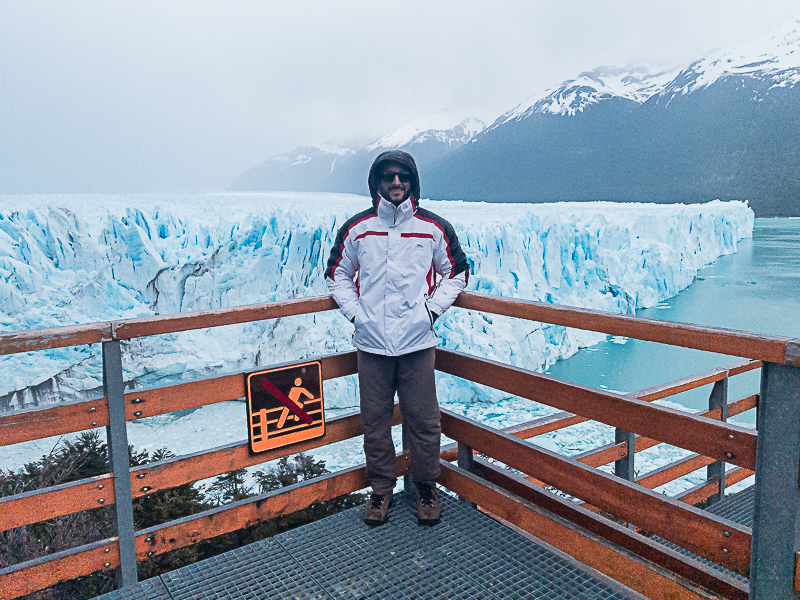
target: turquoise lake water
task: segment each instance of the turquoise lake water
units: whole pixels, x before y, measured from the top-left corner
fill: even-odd
[[[741,241],[735,254],[722,257],[699,272],[696,280],[677,296],[661,303],[656,307],[639,311],[638,316],[800,338],[800,219],[755,219],[753,238]],[[572,357],[554,365],[547,373],[559,378],[595,387],[624,392],[631,392],[716,367],[742,363],[744,359],[631,339],[610,338],[601,344],[582,350]],[[759,391],[759,370],[733,377],[729,385],[729,400],[733,401]],[[671,399],[691,409],[706,408],[710,386],[675,396]],[[754,410],[731,420],[750,425],[754,424]]]

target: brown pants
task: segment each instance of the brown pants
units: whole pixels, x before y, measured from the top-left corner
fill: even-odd
[[[391,425],[395,392],[398,396],[403,425],[409,443],[412,462],[412,478],[415,483],[433,483],[439,476],[440,437],[441,433],[440,415],[436,394],[434,373],[435,347],[399,356],[386,356],[357,351],[360,395],[361,420],[364,433],[364,447],[367,469],[367,482],[376,494],[391,494],[397,480],[396,453],[391,434]]]

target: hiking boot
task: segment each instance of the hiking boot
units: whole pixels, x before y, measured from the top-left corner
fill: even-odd
[[[417,513],[418,525],[426,525],[430,526],[435,525],[440,522],[441,511],[438,491],[435,484],[427,483],[416,483],[417,505]]]
[[[388,511],[392,501],[392,494],[384,495],[372,493],[366,505],[363,523],[373,527],[382,525],[387,521]]]

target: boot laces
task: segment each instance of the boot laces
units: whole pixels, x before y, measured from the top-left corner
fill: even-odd
[[[373,493],[370,497],[370,503],[373,508],[380,508],[384,501],[386,495],[375,494]]]

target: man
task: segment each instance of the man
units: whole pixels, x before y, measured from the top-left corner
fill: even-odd
[[[373,163],[368,176],[368,185],[374,206],[348,219],[339,231],[327,263],[326,284],[342,312],[355,326],[353,341],[357,348],[361,414],[368,481],[373,490],[365,510],[364,522],[374,527],[385,523],[397,476],[395,450],[391,435],[391,422],[396,391],[411,453],[412,476],[417,492],[418,524],[433,525],[440,520],[440,505],[435,483],[440,473],[439,462],[441,425],[435,387],[434,368],[436,337],[433,327],[434,321],[449,308],[468,280],[468,264],[452,226],[442,218],[418,206],[420,191],[418,171],[414,159],[407,153],[396,150],[380,154]]]

